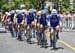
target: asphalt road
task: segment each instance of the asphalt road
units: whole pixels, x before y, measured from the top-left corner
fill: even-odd
[[[25,41],[21,42],[17,40],[15,39],[17,38],[12,38],[10,33],[0,33],[0,53],[75,53],[75,32],[61,32],[60,35],[60,39],[57,43],[57,48],[59,48],[59,49],[55,51],[50,49],[53,49],[50,47],[46,48],[48,49],[43,48],[39,48],[41,47],[36,44],[29,44]],[[65,49],[60,49],[62,48],[64,48]],[[60,48],[60,47],[61,47],[61,48]]]

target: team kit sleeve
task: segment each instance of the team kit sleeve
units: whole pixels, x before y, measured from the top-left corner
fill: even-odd
[[[59,24],[61,28],[62,26],[62,19],[59,15],[58,17],[59,19]]]

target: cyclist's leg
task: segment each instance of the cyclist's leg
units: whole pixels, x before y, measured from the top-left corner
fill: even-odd
[[[21,24],[19,24],[18,27],[18,40],[22,41],[22,37],[21,30]]]
[[[26,29],[26,38],[28,43],[28,37],[29,33],[28,35],[29,30],[29,26],[27,24]]]
[[[33,27],[35,27],[34,23],[35,25],[34,21],[32,21],[31,26],[32,38],[35,38],[35,28]]]
[[[39,44],[42,45],[42,31],[41,30],[43,29],[40,29],[40,32],[38,36],[39,36]]]
[[[5,28],[5,31],[7,31],[6,28],[6,23],[4,19],[3,23]],[[2,25],[2,27],[3,27],[3,26]]]
[[[38,22],[36,25],[36,30],[37,30],[36,34],[37,34],[38,45],[41,45],[42,33],[42,28],[40,28],[40,24]]]
[[[42,36],[42,28],[40,28],[40,24],[38,22],[37,25],[37,29],[36,27],[37,30],[36,35],[37,33],[37,37],[38,43],[36,44],[40,45],[41,45],[42,40],[41,42]]]
[[[40,37],[41,35],[41,43],[42,47],[46,47],[46,42],[47,44],[46,39],[47,41],[45,33],[45,28],[42,28],[41,33]]]
[[[17,28],[16,24],[13,24],[13,29],[14,37],[17,37],[17,29],[15,28]]]
[[[18,28],[17,35],[17,36],[18,41],[20,37],[19,36],[19,30],[20,32],[19,28],[20,28],[19,24],[17,24],[17,30]]]
[[[52,27],[50,30],[50,47],[54,46],[53,45],[53,33],[54,31]]]
[[[46,27],[43,27],[43,44],[45,48],[47,44],[47,42],[46,34],[47,30]]]
[[[6,26],[5,25],[4,21],[2,21],[2,27]]]
[[[16,37],[18,36],[18,25],[16,23],[15,25]]]
[[[33,38],[32,35],[32,29],[34,29],[30,27],[29,34],[29,42],[31,45],[32,41],[31,43],[31,38]]]
[[[6,20],[5,21],[5,29],[7,29],[8,24]]]
[[[40,30],[39,25],[36,29],[37,40],[38,40],[37,44],[40,45]]]
[[[48,31],[47,30],[47,26],[44,31],[45,35],[44,36],[45,40],[45,44],[48,45],[47,40],[47,36],[46,35]]]
[[[26,26],[24,22],[22,25],[22,37],[24,41],[26,38]]]
[[[30,34],[31,36],[30,31],[30,26],[28,24],[27,28],[26,33],[27,42],[31,42],[31,41],[30,38],[31,40]]]
[[[16,22],[14,25],[14,30],[16,34],[15,34],[17,38],[18,34],[18,24]]]
[[[5,21],[6,23],[5,24],[5,28],[7,28],[7,24],[9,28],[8,28],[12,36],[13,36],[12,33],[12,24],[10,20],[8,23]]]
[[[39,32],[41,33],[39,33],[40,45],[43,46],[43,26],[41,25],[39,25],[39,30],[40,28]]]
[[[40,45],[40,41],[39,37],[40,33],[39,34],[39,30],[38,28],[36,32],[37,38],[37,42],[38,40],[37,44]]]
[[[11,25],[13,36],[14,37],[16,37],[16,32],[14,28],[14,24]]]
[[[57,34],[56,32],[56,37],[59,41],[59,33],[60,27],[57,26],[56,29]]]
[[[23,27],[24,36],[26,36],[26,26]]]

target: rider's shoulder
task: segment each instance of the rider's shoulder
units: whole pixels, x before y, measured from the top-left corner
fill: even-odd
[[[52,17],[51,13],[50,15],[46,16],[50,18],[51,17]]]
[[[58,17],[61,15],[57,14]]]
[[[52,14],[51,14],[47,16],[49,17],[47,18],[52,18]]]
[[[59,14],[57,14],[57,18],[61,18]]]

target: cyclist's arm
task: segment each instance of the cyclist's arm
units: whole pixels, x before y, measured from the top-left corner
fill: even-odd
[[[3,15],[2,21],[6,21],[6,15]]]
[[[61,28],[62,26],[62,22],[60,20],[59,24]]]
[[[59,18],[59,25],[56,26],[56,29],[61,31],[62,29],[62,20],[60,16]]]
[[[14,17],[15,18],[13,19],[15,24],[17,21],[16,15],[17,16],[15,13]]]
[[[38,23],[41,29],[43,26],[40,21],[41,19],[41,17],[39,17]]]
[[[48,17],[47,20],[47,24],[50,29],[51,24],[50,23],[50,17]]]
[[[34,24],[36,27],[37,21],[37,19],[34,19]]]

